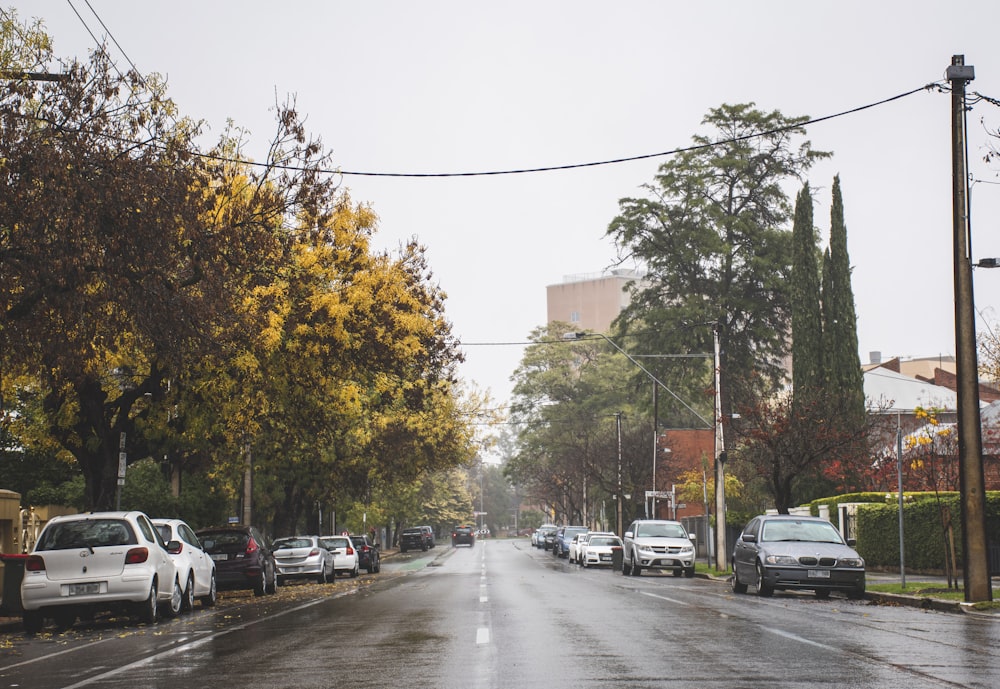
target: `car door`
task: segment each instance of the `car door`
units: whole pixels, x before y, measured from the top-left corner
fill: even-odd
[[[746,526],[734,545],[733,564],[734,568],[744,581],[750,581],[754,575],[756,557],[758,546],[756,542],[759,537],[759,531],[761,522],[760,518],[754,518]]]
[[[195,579],[195,596],[200,597],[208,594],[211,586],[211,581],[215,567],[214,562],[210,556],[206,553],[194,532],[186,523],[180,523],[177,529],[178,535],[185,544],[189,552]]]

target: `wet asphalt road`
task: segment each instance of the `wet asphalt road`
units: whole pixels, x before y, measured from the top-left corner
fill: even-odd
[[[823,601],[807,595],[778,593],[771,599],[734,595],[721,582],[648,574],[636,578],[605,570],[583,570],[521,541],[491,541],[456,550],[443,545],[425,553],[412,553],[384,561],[382,573],[324,587],[317,584],[287,586],[271,597],[227,595],[218,609],[201,611],[150,627],[103,621],[33,638],[9,634],[0,650],[0,688],[140,687],[144,689],[193,687],[432,687],[436,689],[630,687],[902,687],[1000,687],[1000,619],[876,605],[834,597]]]

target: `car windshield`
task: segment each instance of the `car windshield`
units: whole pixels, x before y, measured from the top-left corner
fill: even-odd
[[[762,530],[761,541],[771,542],[784,541],[817,542],[842,544],[843,540],[837,530],[830,522],[805,520],[774,520],[765,522]]]
[[[305,538],[286,538],[276,540],[273,545],[273,550],[283,549],[312,547],[313,543],[311,539]]]
[[[248,541],[248,535],[244,532],[233,531],[233,532],[224,531],[222,532],[212,532],[199,534],[199,538],[202,542],[203,547],[205,551],[211,553],[238,552],[243,550],[247,547]]]
[[[133,545],[137,543],[135,535],[127,521],[116,519],[84,519],[52,524],[47,528],[36,546],[36,550],[55,550],[109,546]]]
[[[678,524],[665,524],[652,523],[648,524],[641,524],[637,526],[635,537],[655,537],[678,538],[686,538],[687,534],[682,526]]]

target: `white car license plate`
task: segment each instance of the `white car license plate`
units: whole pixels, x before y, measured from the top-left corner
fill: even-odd
[[[67,592],[69,596],[100,594],[100,582],[91,582],[93,583],[73,584],[68,586]]]
[[[601,554],[600,556],[600,560],[605,561],[610,561],[612,558],[611,554]]]
[[[226,561],[228,558],[228,554],[224,553],[216,553],[211,555],[212,560],[217,561]]]
[[[809,578],[826,579],[830,578],[830,570],[808,570],[807,577]]]

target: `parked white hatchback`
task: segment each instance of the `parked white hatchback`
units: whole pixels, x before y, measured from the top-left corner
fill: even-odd
[[[359,555],[349,536],[324,536],[319,539],[321,545],[330,552],[334,560],[334,576],[342,572],[346,573],[351,577],[358,577],[360,566]]]
[[[138,617],[141,622],[154,623],[159,620],[160,610],[172,617],[181,609],[182,592],[168,548],[177,549],[179,542],[165,544],[148,517],[139,511],[88,513],[55,517],[46,524],[25,564],[21,590],[24,628],[31,635],[42,630],[46,618],[53,619],[59,628],[65,629],[73,625],[77,617],[99,611],[120,610]]]
[[[211,556],[205,550],[191,527],[181,519],[153,519],[152,522],[159,532],[162,539],[166,543],[177,541],[179,546],[176,550],[171,547],[170,552],[177,571],[177,578],[182,584],[182,611],[192,611],[195,599],[200,600],[203,607],[215,606],[217,599],[216,566]]]

